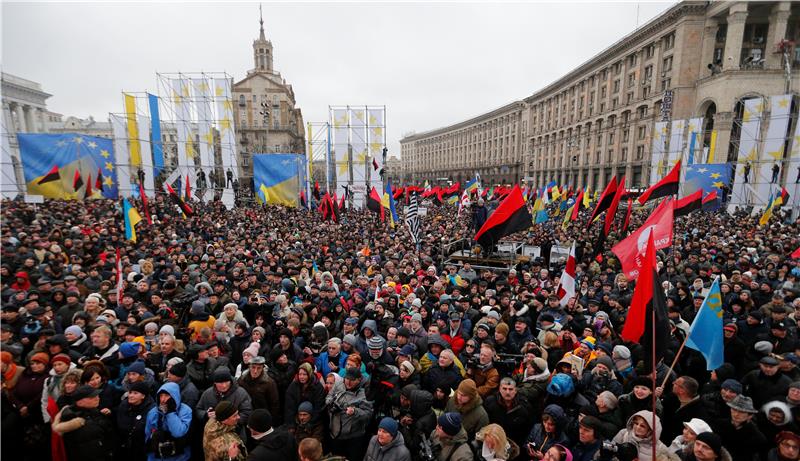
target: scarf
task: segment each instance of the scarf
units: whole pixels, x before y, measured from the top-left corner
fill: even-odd
[[[12,363],[8,364],[8,368],[4,374],[3,375],[3,381],[7,383],[8,382],[14,377],[17,372],[18,365],[12,362]]]

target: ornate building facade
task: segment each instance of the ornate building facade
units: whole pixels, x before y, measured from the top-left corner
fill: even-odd
[[[702,144],[709,147],[712,130],[717,132],[716,146],[718,159],[736,159],[737,127],[742,115],[742,100],[750,97],[797,93],[799,73],[800,55],[791,44],[786,53],[777,52],[782,41],[796,42],[800,37],[800,5],[789,2],[702,2],[690,1],[677,4],[604,50],[563,77],[519,102],[507,106],[519,107],[521,113],[517,126],[519,159],[493,155],[494,143],[471,150],[469,136],[463,145],[459,134],[463,123],[402,139],[401,146],[404,174],[411,179],[424,179],[425,171],[440,165],[458,175],[470,177],[478,164],[488,161],[488,168],[519,167],[520,177],[540,186],[552,180],[578,187],[602,188],[612,176],[625,174],[630,187],[647,186],[654,122],[666,119],[677,120],[704,116]],[[515,177],[487,176],[491,182],[514,182]],[[477,123],[489,122],[497,111],[474,118]]]
[[[263,25],[263,19],[260,19],[260,35],[253,43],[254,68],[248,71],[246,77],[233,85],[234,112],[239,160],[239,176],[245,179],[248,185],[253,175],[252,155],[263,153],[305,153],[305,131],[301,109],[296,106],[295,95],[292,87],[273,67],[273,44],[266,38]]]

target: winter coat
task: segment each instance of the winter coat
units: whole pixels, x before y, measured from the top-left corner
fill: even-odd
[[[749,461],[757,459],[759,455],[765,448],[769,442],[757,426],[754,419],[737,428],[731,422],[729,417],[727,420],[719,422],[711,427],[719,435],[722,441],[722,445],[727,448],[731,455],[733,461]]]
[[[275,381],[269,377],[266,371],[262,371],[258,378],[253,378],[248,370],[238,380],[239,386],[245,390],[250,395],[253,409],[267,409],[272,414],[277,415],[280,410],[280,402],[281,398]]]
[[[670,395],[664,402],[664,414],[669,415],[666,419],[661,436],[661,442],[670,443],[674,438],[682,433],[683,429],[683,423],[695,418],[705,421],[710,421],[708,413],[700,398],[696,398],[682,406],[678,400],[674,395]]]
[[[237,433],[236,426],[228,426],[212,418],[206,423],[203,434],[203,450],[206,461],[229,461],[228,449],[232,444],[243,445],[242,440]],[[236,460],[244,460],[246,454],[240,453]]]
[[[652,436],[640,438],[633,434],[633,421],[636,416],[641,417],[647,422],[648,426],[652,426],[653,415],[652,411],[642,410],[629,418],[627,422],[626,428],[621,429],[618,434],[614,437],[613,442],[618,444],[627,443],[631,443],[637,446],[638,450],[638,459],[641,461],[652,461]],[[667,446],[659,440],[656,446],[656,455],[662,454],[667,455],[669,451]],[[661,438],[662,428],[660,418],[656,416],[655,423],[656,428],[655,433],[657,439]]]
[[[447,385],[449,389],[455,389],[463,378],[455,364],[451,364],[449,367],[443,368],[437,363],[430,368],[422,377],[422,388],[434,394],[436,387],[443,387],[443,385]]]
[[[183,377],[181,381],[177,383],[179,385],[181,397],[181,401],[185,404],[191,408],[194,408],[199,400],[200,396],[200,393],[198,389],[194,384],[188,377]]]
[[[372,415],[372,403],[366,399],[366,394],[363,385],[353,390],[347,390],[343,382],[337,382],[326,398],[325,402],[327,406],[330,419],[329,425],[331,438],[335,440],[347,440],[363,436],[366,430],[366,426]],[[351,416],[346,414],[346,407],[354,407],[355,411]]]
[[[247,461],[295,461],[297,454],[297,443],[294,437],[289,433],[281,429],[276,429],[256,442],[258,443],[249,454]]]
[[[201,389],[205,390],[213,384],[212,374],[218,368],[218,364],[213,358],[208,358],[202,364],[193,359],[187,363],[187,372],[186,377],[191,380],[198,390]]]
[[[437,461],[473,461],[473,453],[470,447],[466,431],[463,428],[453,437],[440,438],[436,430],[433,431],[430,437],[434,453],[438,453]]]
[[[499,393],[487,398],[484,407],[488,415],[490,423],[497,423],[504,429],[506,436],[519,444],[523,441],[528,434],[531,427],[532,415],[526,400],[519,395],[515,396],[511,403],[510,408],[505,406]]]
[[[328,353],[329,352],[323,352],[315,359],[315,367],[316,371],[320,373],[322,377],[326,377],[332,371],[329,364],[330,359]],[[341,350],[336,360],[336,364],[338,368],[337,372],[342,369],[346,368],[346,362],[348,354],[342,351]]]
[[[533,427],[526,440],[526,443],[535,443],[538,451],[545,452],[555,444],[567,445],[569,441],[565,431],[566,427],[568,423],[568,419],[562,408],[557,405],[549,405],[544,410],[544,414],[550,415],[555,422],[556,433],[546,433],[542,423],[536,423]]]
[[[637,412],[641,410],[646,410],[652,408],[651,395],[644,399],[637,399],[635,395],[632,391],[619,397],[618,402],[618,406],[622,418],[626,421]],[[656,401],[656,414],[660,417],[663,411],[661,402],[658,398]]]
[[[457,404],[455,393],[450,398],[445,408],[445,412],[459,412],[462,417],[462,426],[469,435],[471,440],[480,429],[489,424],[488,414],[482,404],[483,401],[479,394],[466,404],[462,406]]]
[[[499,387],[500,375],[497,369],[491,364],[484,368],[480,367],[473,369],[472,378],[475,382],[478,389],[478,392],[481,397],[485,398],[495,393]]]
[[[180,391],[178,384],[169,382],[162,385],[158,390],[157,394],[164,392],[170,395],[175,404],[175,409],[165,413],[160,410],[158,406],[154,406],[147,414],[145,429],[145,442],[148,442],[156,431],[160,429],[167,432],[175,439],[188,439],[188,435],[192,418],[192,409],[182,402]],[[151,451],[148,454],[148,461],[185,461],[189,460],[191,456],[191,452],[190,448],[187,444],[183,452],[175,456],[161,460],[157,453]]]
[[[368,445],[364,460],[367,461],[411,461],[411,455],[404,443],[404,439],[402,433],[398,432],[392,440],[385,446],[381,446],[378,441],[377,435],[372,437]]]
[[[436,415],[432,409],[433,397],[431,393],[427,391],[418,389],[411,392],[410,396],[411,404],[409,411],[414,422],[409,426],[400,425],[400,431],[403,435],[406,446],[414,458],[418,459],[420,444],[422,440],[422,435],[428,435],[434,430],[437,424]]]
[[[252,402],[249,394],[234,381],[226,393],[219,393],[213,385],[203,392],[194,411],[194,417],[201,421],[205,421],[207,417],[207,412],[209,408],[215,408],[218,403],[224,400],[230,402],[239,413],[239,427],[246,427],[247,421],[252,410]]]
[[[104,415],[96,408],[89,409],[77,407],[73,405],[65,408],[55,416],[52,429],[63,437],[68,460],[112,461],[113,457],[116,439],[113,422],[110,417]]]
[[[759,408],[769,401],[776,400],[786,395],[791,384],[791,379],[779,371],[774,376],[767,376],[759,369],[750,372],[743,377],[741,381],[743,386],[743,393],[752,398],[755,408]],[[730,451],[735,459],[738,454],[734,451]]]
[[[116,458],[127,460],[140,460],[146,458],[145,433],[146,418],[148,413],[155,405],[153,398],[148,395],[140,405],[134,407],[125,399],[121,402],[116,412],[116,426],[117,432],[120,438]]]
[[[27,407],[28,412],[27,421],[42,422],[42,409],[41,400],[45,382],[48,377],[47,372],[35,373],[30,368],[26,368],[19,377],[16,384],[13,389],[9,394],[9,398],[17,410],[23,407]]]
[[[316,375],[312,373],[310,377],[310,381],[304,386],[295,378],[289,386],[285,394],[285,401],[284,420],[287,424],[295,420],[298,408],[301,403],[305,401],[311,402],[313,406],[312,421],[318,421],[325,405],[325,390],[322,384],[318,380]]]

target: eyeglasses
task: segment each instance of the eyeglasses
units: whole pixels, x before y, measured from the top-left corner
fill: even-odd
[[[800,445],[793,443],[789,441],[785,440],[780,443],[780,446],[791,450],[800,451]]]

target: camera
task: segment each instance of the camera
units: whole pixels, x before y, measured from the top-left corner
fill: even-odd
[[[607,457],[612,456],[621,461],[632,461],[638,458],[638,448],[635,444],[629,443],[623,443],[617,444],[611,441],[605,440],[602,443],[600,450],[601,454]]]
[[[470,356],[466,362],[466,364],[465,364],[467,368],[478,368],[479,366],[479,355],[477,354],[473,354],[475,355]]]
[[[177,452],[177,448],[174,441],[169,440],[171,441],[159,442],[157,446],[157,452],[160,458],[165,458],[172,457],[178,454]]]

